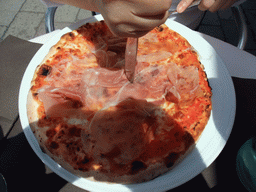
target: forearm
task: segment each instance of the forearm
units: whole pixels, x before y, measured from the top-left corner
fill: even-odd
[[[84,9],[92,11],[99,12],[99,11],[96,5],[96,1],[94,0],[50,0],[55,3],[66,4]]]

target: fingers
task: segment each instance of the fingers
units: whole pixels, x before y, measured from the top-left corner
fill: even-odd
[[[208,10],[212,12],[215,12],[221,9],[225,9],[228,8],[234,4],[237,0],[202,0],[198,7],[200,10],[204,11]],[[184,12],[195,0],[183,0],[178,4],[177,8],[177,12],[180,13]]]
[[[231,1],[226,1],[226,4],[221,7],[221,9],[226,9],[230,7],[236,2],[239,0],[229,0]]]
[[[160,15],[168,11],[171,6],[172,2],[172,0],[129,0],[133,2],[133,4],[131,8],[131,12],[135,15],[140,16],[153,16]]]
[[[135,15],[132,15],[126,19],[124,19],[114,24],[112,21],[109,26],[111,31],[116,35],[122,37],[140,37],[146,34],[157,26],[161,25],[162,24],[166,21],[169,16],[169,14],[167,10],[164,14],[153,16],[147,16],[139,17]]]
[[[184,12],[189,6],[190,5],[195,1],[193,0],[183,0],[178,4],[177,8],[177,12],[180,13]]]
[[[218,9],[220,5],[225,3],[225,1],[219,0],[202,0],[198,7],[200,10],[204,11],[208,10],[212,12],[216,12]]]
[[[118,36],[125,37],[140,37],[144,35],[156,27],[164,23],[169,16],[168,11],[171,5],[171,0],[122,0],[117,1],[110,1],[110,3],[105,3],[101,8],[101,12],[106,22],[112,33]]]
[[[202,0],[198,7],[200,10],[204,11],[208,10],[212,12],[215,12],[221,9],[225,9],[229,7],[234,4],[237,0]]]

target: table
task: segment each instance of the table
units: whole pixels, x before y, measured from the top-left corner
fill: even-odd
[[[236,153],[245,141],[253,136],[255,121],[256,107],[256,101],[252,98],[256,98],[255,87],[256,89],[256,57],[229,44],[217,39],[201,33],[195,32],[197,33],[210,43],[215,49],[226,65],[233,80],[236,92],[237,105],[235,121],[233,129],[229,139],[225,147],[222,152],[212,165],[208,168],[200,175],[181,186],[170,191],[181,191],[193,188],[198,191],[221,191],[225,189],[233,190],[235,189],[241,191],[245,190],[240,182],[236,173],[235,167]],[[23,173],[28,172],[29,176],[27,177],[32,181],[30,184],[32,188],[29,187],[24,184],[25,179],[23,179],[19,173],[16,177],[12,175],[12,179],[7,177],[7,184],[8,182],[10,187],[15,179],[20,180],[19,184],[24,187],[31,190],[35,187],[42,186],[42,190],[46,190],[47,187],[37,179],[31,177],[32,174],[38,174],[39,171],[44,171],[42,165],[26,142],[25,136],[19,134],[7,141],[7,145],[15,146],[21,144],[17,149],[16,153],[21,155],[21,151],[29,157],[31,156],[29,163],[24,161],[18,165],[29,166],[31,162],[38,163],[40,166],[37,171],[26,171],[26,167],[17,169]],[[51,181],[44,173],[37,178],[43,178],[51,184],[51,189],[66,191],[60,188],[68,184],[52,172],[50,176],[55,182]],[[40,36],[31,40],[32,43],[43,44],[59,32],[58,30],[51,33]],[[15,165],[6,170],[0,165],[0,171],[1,171],[8,175],[8,172],[16,172]],[[81,190],[71,185],[68,185],[69,190],[76,191]],[[13,100],[7,102],[16,104],[18,103],[17,98],[10,98]],[[15,106],[12,111],[14,117],[18,112]],[[4,123],[2,116],[0,119],[0,126]],[[3,158],[0,158],[0,162],[6,163]],[[13,119],[7,121],[12,123]],[[15,153],[11,157],[15,158]],[[18,138],[18,142],[14,140]],[[14,160],[8,159],[12,162]],[[54,182],[54,188],[52,186]]]

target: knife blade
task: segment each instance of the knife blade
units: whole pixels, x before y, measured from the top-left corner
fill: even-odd
[[[196,0],[190,4],[187,9],[191,8],[200,4],[201,2],[201,0]],[[169,15],[174,14],[172,13],[177,13],[177,11],[176,7],[172,7],[167,11],[169,11]]]
[[[135,38],[129,37],[128,36],[127,41],[125,53],[125,74],[128,80],[129,80],[132,84],[134,80],[135,66],[136,68],[137,58],[138,40],[138,38]]]

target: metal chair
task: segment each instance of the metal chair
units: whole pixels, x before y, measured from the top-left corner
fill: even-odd
[[[238,48],[243,50],[245,47],[247,40],[247,26],[244,14],[242,9],[239,4],[238,6],[236,6],[232,7],[232,11],[235,17],[235,21],[236,20],[239,32],[239,41],[237,46]],[[45,22],[46,34],[55,30],[54,23],[54,16],[57,9],[57,7],[49,7],[46,12],[45,15]],[[92,16],[96,15],[96,13],[94,12],[92,12]]]
[[[58,7],[48,7],[45,14],[45,25],[46,33],[47,33],[51,32],[55,30],[54,21],[54,19],[55,13]],[[92,12],[92,16],[96,15],[96,12]]]
[[[235,6],[231,8],[235,17],[235,21],[236,20],[239,31],[239,41],[237,46],[238,48],[243,50],[245,48],[247,40],[247,35],[248,33],[246,21],[243,11],[240,5],[236,6]]]

